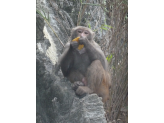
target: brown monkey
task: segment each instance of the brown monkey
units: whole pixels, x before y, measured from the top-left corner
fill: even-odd
[[[66,45],[63,54],[61,55],[57,64],[58,68],[61,66],[61,68],[63,75],[69,79],[73,84],[73,90],[74,88],[76,94],[78,95],[82,95],[87,93],[91,94],[92,93],[97,93],[99,97],[100,95],[102,98],[104,103],[109,97],[109,89],[111,85],[111,79],[110,75],[108,71],[108,65],[105,57],[100,47],[93,39],[95,34],[92,30],[86,27],[80,26],[76,26],[78,27],[73,28],[71,32],[71,39]],[[79,42],[73,41],[72,40],[76,38],[80,36]],[[79,45],[84,45],[84,46],[80,51],[78,48]]]

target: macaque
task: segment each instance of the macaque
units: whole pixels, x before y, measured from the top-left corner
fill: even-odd
[[[76,26],[78,27],[73,28],[71,32],[71,39],[65,46],[65,48],[62,54],[59,59],[58,64],[57,62],[58,69],[61,65],[61,68],[63,75],[67,78],[73,83],[72,86],[73,89],[77,95],[83,95],[88,93],[90,94],[95,92],[98,96],[102,97],[102,101],[105,102],[109,99],[109,89],[111,86],[111,79],[110,75],[108,71],[108,64],[104,54],[101,49],[100,47],[93,39],[95,35],[93,31],[90,29],[86,27],[80,26]]]

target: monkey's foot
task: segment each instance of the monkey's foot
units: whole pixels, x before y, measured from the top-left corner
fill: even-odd
[[[72,88],[75,92],[79,86],[85,86],[83,82],[79,81],[77,81],[72,84]]]
[[[86,86],[79,86],[76,91],[76,94],[81,96],[82,95],[86,94],[90,94],[94,92],[89,88]]]

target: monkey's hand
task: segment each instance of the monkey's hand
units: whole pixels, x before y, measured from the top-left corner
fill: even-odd
[[[77,41],[71,41],[71,43],[70,44],[73,49],[77,49],[79,44]]]
[[[88,87],[86,86],[79,86],[76,91],[76,94],[80,96],[86,94],[90,94],[94,92]]]
[[[77,81],[72,84],[72,88],[75,92],[79,86],[84,86],[84,83],[80,81]]]
[[[79,39],[79,44],[83,44],[85,46],[88,42],[87,38],[80,37],[82,38]]]

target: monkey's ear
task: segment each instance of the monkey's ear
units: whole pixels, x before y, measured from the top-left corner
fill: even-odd
[[[71,36],[75,30],[75,28],[72,28],[71,32]]]

